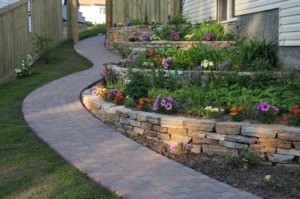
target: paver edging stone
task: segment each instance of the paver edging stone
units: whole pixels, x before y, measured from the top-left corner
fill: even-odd
[[[124,134],[133,135],[144,135],[149,139],[163,142],[170,145],[186,142],[190,143],[192,147],[191,152],[196,153],[205,153],[213,155],[225,155],[229,153],[236,156],[243,150],[248,150],[253,152],[264,161],[281,164],[295,164],[300,165],[300,152],[298,144],[300,133],[300,127],[289,127],[282,125],[251,124],[244,122],[220,122],[215,120],[199,119],[180,117],[166,115],[132,110],[123,106],[118,106],[112,103],[107,102],[96,96],[91,95],[88,91],[82,92],[82,102],[89,111],[104,122],[108,124],[119,132]],[[282,137],[280,132],[284,132]]]

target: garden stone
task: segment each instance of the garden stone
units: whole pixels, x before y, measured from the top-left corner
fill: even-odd
[[[292,149],[284,149],[278,148],[277,151],[278,154],[282,154],[291,155],[300,156],[300,150]]]
[[[299,142],[300,140],[300,128],[298,127],[287,127],[277,130],[278,136],[278,138],[286,140]]]
[[[141,135],[145,134],[144,133],[144,129],[136,127],[134,127],[133,132],[137,133]]]
[[[168,133],[171,134],[182,135],[186,135],[187,133],[187,129],[173,128],[168,128]]]
[[[151,130],[152,128],[152,124],[146,122],[142,122],[140,126],[141,128],[147,130]]]
[[[238,151],[235,149],[229,149],[229,148],[217,145],[202,145],[202,148],[203,152],[209,155],[222,155],[231,154],[233,156],[238,157]]]
[[[183,123],[185,119],[186,118],[178,117],[172,117],[164,116],[166,117],[162,117],[161,120],[161,126],[163,127],[178,128],[183,128],[184,126],[183,127]]]
[[[276,152],[276,148],[274,147],[264,146],[256,144],[252,144],[250,145],[248,150],[251,151],[255,151],[269,153],[274,153]]]
[[[130,125],[137,127],[140,127],[141,126],[141,122],[131,119],[128,121],[130,121]]]
[[[218,141],[216,140],[204,138],[192,138],[192,142],[195,144],[205,144],[214,145],[218,144]]]
[[[136,120],[139,121],[143,122],[147,121],[147,114],[145,114],[139,113],[138,115],[137,113],[137,117]]]
[[[132,131],[134,127],[127,125],[123,125],[123,128],[127,131]]]
[[[128,114],[126,113],[130,112],[130,109],[123,107],[119,107],[117,111],[116,109],[116,113],[121,117],[128,117]]]
[[[118,128],[123,128],[123,125],[118,122],[114,122],[113,124]]]
[[[129,116],[131,120],[135,120],[137,117],[137,113],[133,111],[129,111],[131,112],[128,112],[128,116]]]
[[[184,120],[184,127],[188,129],[199,130],[211,132],[214,130],[216,122],[209,120],[189,120],[191,121],[186,120],[185,122]]]
[[[285,148],[287,149],[292,148],[292,142],[284,140],[278,139],[263,138],[259,138],[258,140],[258,144],[260,145],[273,147],[280,148]]]
[[[248,149],[248,145],[246,144],[242,144],[233,142],[225,141],[219,141],[219,145],[224,146],[229,148],[238,149]]]
[[[276,136],[276,132],[274,131],[282,126],[270,125],[258,124],[254,124],[252,125],[248,125],[242,126],[241,130],[241,134],[245,136],[255,137],[268,138],[275,138]]]
[[[236,135],[240,134],[240,130],[242,125],[246,123],[236,122],[223,122],[221,123],[217,123],[216,126],[216,132],[219,134],[230,134],[228,135],[232,134]]]
[[[208,139],[221,140],[225,140],[226,135],[224,135],[213,133],[207,133],[206,136]]]
[[[159,125],[160,123],[159,119],[148,118],[147,121],[152,124]]]
[[[158,125],[159,124],[160,124],[161,115],[154,113],[152,113],[148,115],[147,119],[149,123]]]
[[[157,135],[157,133],[155,131],[145,130],[145,135],[151,137],[156,137]]]
[[[191,137],[183,136],[181,135],[171,134],[171,140],[177,142],[187,143],[191,141]]]
[[[190,146],[190,150],[192,153],[199,154],[201,153],[201,145],[191,144]]]
[[[116,113],[108,113],[108,118],[113,121],[116,122],[118,122],[120,118]]]
[[[295,149],[300,150],[300,142],[293,142],[293,145]]]
[[[240,143],[253,144],[257,142],[257,138],[247,137],[239,135],[226,135],[225,138],[226,141],[238,142]]]
[[[207,133],[209,132],[201,131],[188,130],[188,136],[192,137],[193,138],[205,138]]]
[[[289,155],[273,154],[267,154],[267,156],[270,162],[275,163],[292,163],[295,156],[293,155]]]
[[[119,121],[120,125],[121,124],[129,125],[130,123],[130,119],[129,118],[125,118],[121,117]]]
[[[166,133],[167,132],[167,128],[165,127],[164,127],[153,125],[152,128],[154,131],[163,132],[161,133]]]
[[[161,133],[157,133],[157,138],[159,138],[165,140],[170,140],[170,135],[169,134]]]
[[[97,109],[101,109],[101,107],[104,103],[104,101],[99,99],[98,97],[95,99],[90,99],[91,107]]]
[[[117,128],[116,130],[121,133],[124,134],[126,133],[126,130],[122,128]]]

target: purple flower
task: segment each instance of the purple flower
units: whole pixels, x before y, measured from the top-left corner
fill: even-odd
[[[173,38],[177,33],[178,35],[178,33],[174,31],[170,31],[170,34]]]
[[[164,106],[162,107],[166,106],[166,100],[164,98],[161,102],[161,106]]]
[[[173,39],[176,41],[178,41],[180,38],[178,34],[174,36],[173,35]]]
[[[277,106],[273,106],[271,107],[275,112],[279,112],[279,108]]]
[[[158,110],[158,106],[161,96],[161,94],[159,94],[156,99],[153,105],[152,110],[157,111]]]
[[[186,142],[184,142],[183,145],[186,150],[189,150],[190,148],[190,144],[189,144]]]
[[[130,61],[132,62],[130,63],[135,63],[136,62],[136,58],[132,58]]]
[[[115,89],[113,89],[110,91],[114,94],[113,95],[117,96],[119,93],[119,91]]]
[[[172,108],[172,104],[171,103],[167,103],[165,106],[165,107],[167,110],[171,110]]]
[[[204,35],[204,40],[209,41],[211,41],[212,37],[212,34],[210,33],[208,33]]]
[[[172,145],[171,145],[169,149],[172,151],[175,151],[176,150],[176,146]]]
[[[141,41],[148,40],[150,37],[151,36],[147,33],[142,33],[141,37],[140,38]]]
[[[259,103],[257,107],[258,112],[259,111],[268,112],[270,108],[270,105],[266,102],[259,102]]]
[[[168,97],[165,99],[167,99],[169,103],[173,103],[174,99],[172,97]]]

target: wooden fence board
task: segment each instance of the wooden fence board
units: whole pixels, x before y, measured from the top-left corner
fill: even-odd
[[[14,74],[14,69],[18,67],[20,59],[25,59],[27,54],[33,55],[33,45],[32,38],[33,34],[52,36],[57,43],[62,39],[62,9],[61,0],[30,0],[31,20],[31,28],[32,32],[29,32],[28,0],[21,0],[17,2],[0,9],[0,80],[1,83],[10,76]]]
[[[162,23],[167,23],[169,16],[170,13],[169,8],[169,0],[113,0],[112,3],[112,19],[113,23],[124,23],[129,19],[133,20],[134,19],[140,19],[145,22],[146,15],[148,18],[148,22],[155,20]]]

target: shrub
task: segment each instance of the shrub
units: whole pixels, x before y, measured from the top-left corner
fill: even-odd
[[[18,78],[22,78],[27,77],[31,75],[31,67],[33,63],[32,61],[32,57],[29,55],[27,55],[25,60],[22,60],[20,64],[20,66],[18,66],[15,70],[15,72]]]
[[[55,46],[54,42],[54,38],[50,36],[42,35],[36,35],[33,37],[34,43],[34,52],[37,53],[41,60],[42,60],[46,63],[48,63],[52,60],[50,60],[50,55],[51,51]]]

